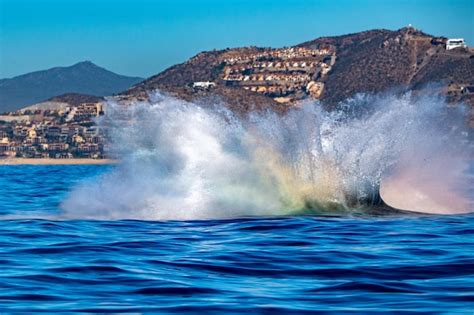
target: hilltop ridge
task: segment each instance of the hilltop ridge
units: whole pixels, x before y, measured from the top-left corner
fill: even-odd
[[[446,50],[446,38],[433,36],[411,27],[406,27],[395,31],[382,29],[329,37],[322,37],[290,47],[278,48],[248,47],[201,52],[184,63],[175,65],[121,93],[121,98],[146,98],[149,91],[159,90],[187,100],[193,100],[209,97],[219,97],[232,108],[243,111],[269,107],[283,109],[305,99],[318,99],[330,107],[358,93],[378,93],[394,88],[406,88],[419,89],[430,83],[435,83],[447,94],[449,100],[463,101],[474,105],[474,95],[472,91],[474,84],[474,52],[467,48],[457,48],[453,50]]]

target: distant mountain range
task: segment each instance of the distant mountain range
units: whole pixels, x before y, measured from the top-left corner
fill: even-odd
[[[66,67],[57,67],[46,70],[34,72],[7,79],[0,80],[0,112],[11,111],[61,95],[68,93],[77,93],[69,96],[73,95],[82,94],[97,96],[104,96],[116,94],[129,88],[133,85],[143,80],[144,78],[124,76],[114,73],[96,65],[89,61],[85,61]]]

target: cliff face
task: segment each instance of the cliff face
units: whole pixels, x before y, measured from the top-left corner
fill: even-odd
[[[448,51],[445,48],[445,38],[432,36],[412,28],[404,28],[396,31],[384,30],[375,30],[335,37],[324,37],[292,47],[279,49],[251,47],[230,49],[200,53],[186,62],[172,67],[142,82],[121,95],[126,98],[146,98],[148,91],[157,89],[187,100],[193,100],[205,97],[218,97],[229,103],[232,108],[244,111],[269,107],[283,110],[305,99],[320,99],[326,106],[331,107],[359,92],[377,93],[396,88],[400,89],[409,88],[418,89],[433,83],[445,92],[450,100],[464,101],[474,105],[474,95],[471,90],[474,85],[474,54],[472,50],[461,48]],[[195,82],[208,83],[205,88]]]

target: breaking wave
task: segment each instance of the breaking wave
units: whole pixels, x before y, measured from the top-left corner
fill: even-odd
[[[221,104],[195,104],[159,94],[153,95],[150,102],[139,102],[128,107],[109,100],[107,115],[101,123],[108,128],[111,138],[111,153],[120,157],[121,162],[98,180],[77,186],[62,204],[65,217],[121,219],[125,218],[162,220],[171,219],[202,219],[262,215],[284,215],[300,213],[346,211],[373,208],[372,203],[379,201],[379,188],[384,178],[394,179],[394,175],[421,170],[423,174],[430,174],[429,181],[449,185],[449,190],[455,193],[461,207],[454,212],[468,212],[470,200],[466,188],[471,180],[465,173],[472,150],[462,106],[448,107],[440,96],[414,95],[408,92],[402,95],[393,94],[380,96],[358,95],[331,112],[323,110],[318,102],[307,102],[283,115],[272,112],[254,113],[244,118],[229,111]]]

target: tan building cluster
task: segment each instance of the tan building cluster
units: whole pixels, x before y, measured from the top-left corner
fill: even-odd
[[[279,102],[285,103],[300,99],[308,95],[316,99],[320,98],[324,89],[324,80],[335,61],[335,54],[329,49],[310,49],[302,47],[295,48],[271,49],[246,54],[244,53],[224,59],[225,64],[221,77],[225,85],[234,87],[238,87],[272,97]]]
[[[266,49],[260,52],[253,53],[247,54],[241,54],[226,59],[223,61],[227,64],[231,65],[239,63],[247,63],[270,57],[279,59],[284,60],[302,58],[311,58],[325,56],[331,54],[330,49],[310,49],[303,47],[290,47],[292,48],[272,49]]]
[[[104,158],[104,146],[106,135],[105,130],[94,125],[94,119],[104,114],[104,105],[100,103],[83,103],[78,106],[70,107],[63,104],[46,104],[44,108],[40,106],[35,106],[0,116],[0,157],[51,158],[72,158],[76,157],[87,158]]]

